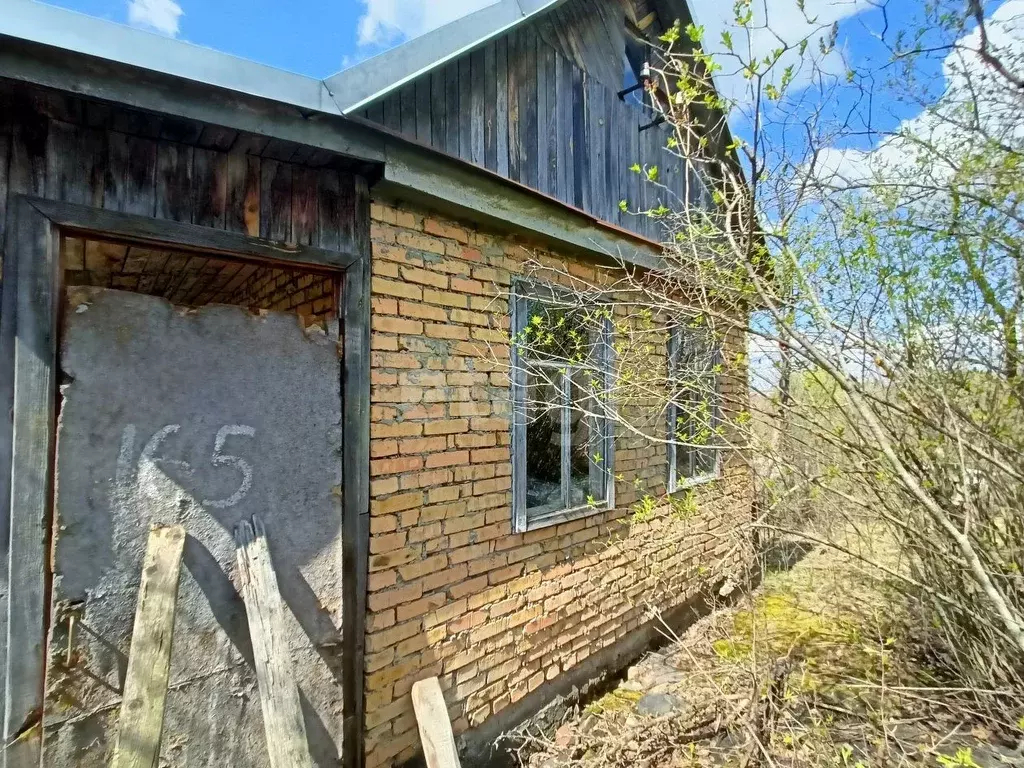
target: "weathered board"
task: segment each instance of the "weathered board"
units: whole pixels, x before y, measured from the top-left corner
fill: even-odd
[[[353,253],[370,222],[356,220],[352,201],[357,178],[340,159],[293,143],[242,133],[234,130],[98,104],[71,96],[0,81],[0,186],[0,214],[4,213],[9,196],[24,194],[194,224]],[[343,190],[347,195],[333,199],[350,203],[346,210],[325,211],[315,203],[323,198],[322,190]],[[0,215],[0,246],[3,242],[4,216]]]
[[[413,683],[411,696],[427,768],[460,768],[460,763],[449,716],[438,678],[433,677]]]
[[[251,521],[243,520],[235,528],[239,579],[249,625],[268,752],[272,768],[310,768],[311,762],[305,725],[288,644],[284,610],[265,530],[259,518],[255,515]]]
[[[236,568],[233,526],[255,514],[263,519],[274,545],[274,563],[283,602],[283,641],[293,663],[314,764],[337,765],[342,728],[341,639],[338,632],[341,610],[341,372],[336,337],[303,330],[294,314],[255,315],[242,308],[217,305],[186,312],[157,297],[95,288],[69,288],[61,357],[68,384],[64,385],[57,438],[56,521],[51,649],[44,728],[44,764],[53,767],[102,763],[111,748],[146,535],[151,524],[181,524],[188,530],[179,593],[160,764],[269,766],[250,636]],[[81,629],[68,634],[70,616]]]
[[[645,4],[610,0],[572,0],[426,74],[361,111],[362,116],[453,156],[486,168],[585,211],[597,218],[656,240],[662,236],[660,221],[641,213],[663,205],[673,210],[686,203],[680,158],[666,148],[672,132],[666,125],[648,126],[659,116],[645,95],[646,107],[616,95],[625,82],[627,23],[635,25],[636,14],[651,15]],[[642,182],[634,163],[649,170],[657,166],[656,182]],[[415,110],[405,111],[405,93],[416,93]],[[647,31],[654,35],[661,26],[648,21]],[[401,119],[389,118],[401,106]]]
[[[151,768],[158,763],[173,645],[173,632],[182,557],[186,533],[182,526],[154,526],[150,531],[141,575],[139,592],[117,728],[117,740],[110,768]],[[69,628],[69,648],[73,654],[73,634]]]

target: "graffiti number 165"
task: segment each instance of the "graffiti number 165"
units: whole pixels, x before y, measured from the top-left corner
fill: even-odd
[[[159,455],[164,442],[170,435],[180,432],[180,424],[169,424],[156,431],[143,446],[137,466],[132,466],[135,450],[137,429],[135,425],[129,424],[123,430],[118,458],[116,484],[122,492],[136,483],[139,490],[158,494],[162,483],[167,482],[167,477],[157,464],[175,467],[180,475],[190,479],[194,474],[194,469],[188,462],[172,459]],[[253,467],[247,460],[225,451],[227,441],[233,437],[255,437],[254,427],[243,425],[223,425],[216,433],[210,463],[216,467],[230,467],[240,474],[239,486],[230,496],[220,499],[203,499],[201,503],[205,506],[221,509],[235,506],[249,493],[253,479]]]

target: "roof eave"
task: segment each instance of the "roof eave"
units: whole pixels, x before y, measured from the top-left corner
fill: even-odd
[[[322,80],[289,72],[194,44],[30,0],[4,0],[4,13],[0,14],[0,35],[6,36],[136,67],[287,104],[303,109],[331,114],[342,114]]]

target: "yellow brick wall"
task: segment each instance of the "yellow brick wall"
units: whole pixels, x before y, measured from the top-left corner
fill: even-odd
[[[665,447],[620,432],[616,438],[617,510],[523,534],[511,534],[510,392],[508,374],[509,285],[528,257],[552,259],[582,278],[595,278],[592,266],[408,208],[376,202],[372,207],[372,302],[371,525],[366,672],[366,714],[368,766],[398,764],[416,754],[419,744],[409,693],[415,680],[440,675],[456,734],[473,727],[646,622],[650,604],[669,610],[697,593],[706,567],[737,554],[728,532],[748,518],[752,496],[749,473],[738,456],[726,461],[721,480],[698,487],[699,513],[684,520],[666,510],[638,523],[629,507],[641,492],[662,493],[666,471]],[[735,380],[726,388],[731,407],[741,407],[746,394],[744,383]]]

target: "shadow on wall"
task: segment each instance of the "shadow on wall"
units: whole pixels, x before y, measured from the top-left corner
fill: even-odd
[[[86,632],[75,632],[71,666],[49,683],[44,740],[47,766],[75,765],[98,757],[111,741],[133,620],[142,559],[150,524],[182,524],[188,532],[176,619],[163,752],[189,764],[266,765],[267,758],[244,605],[231,579],[235,571],[234,524],[255,514],[265,520],[282,596],[288,606],[286,634],[293,653],[312,749],[319,765],[337,765],[341,735],[340,636],[341,578],[340,505],[341,439],[340,365],[334,337],[304,330],[297,316],[216,305],[187,311],[156,297],[105,289],[70,288],[60,357],[65,378],[58,430],[53,649],[70,647],[64,616],[74,614]]]

